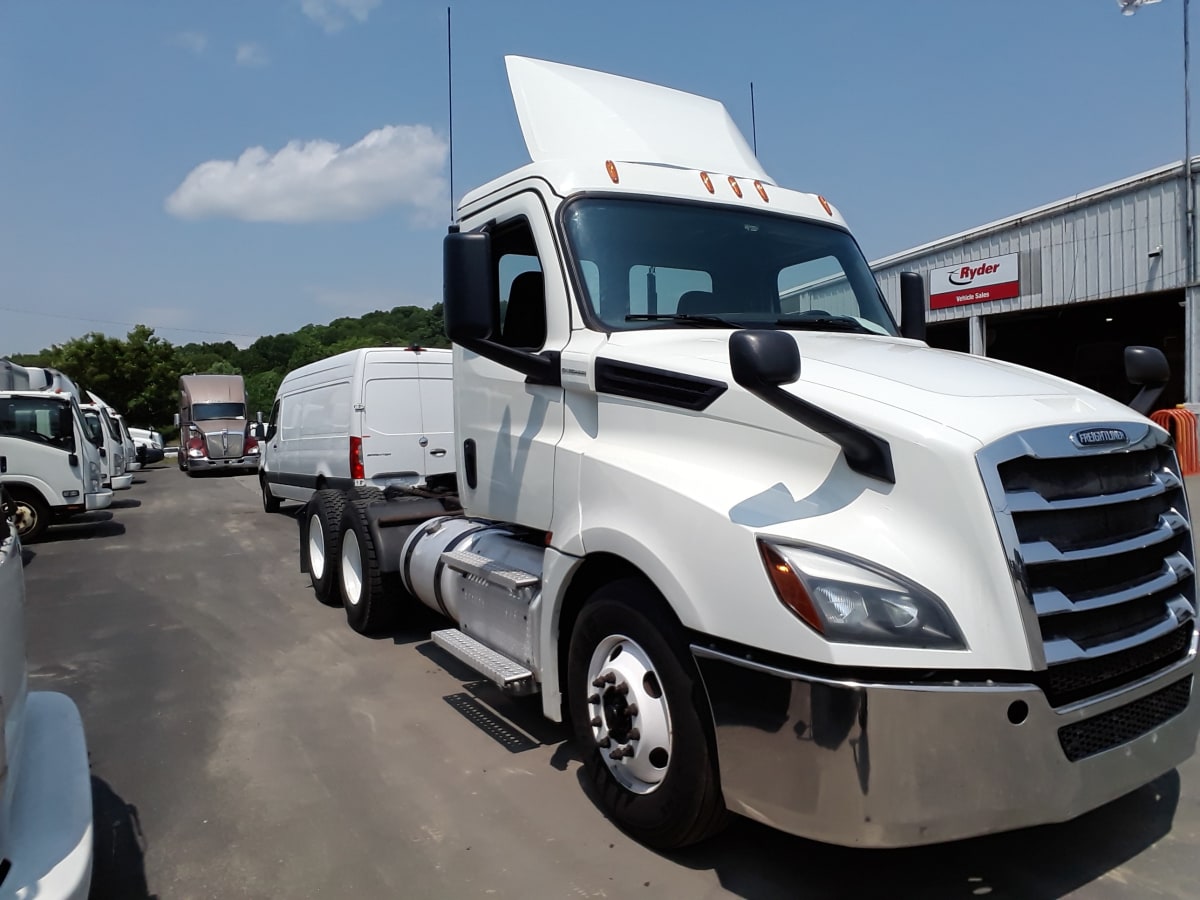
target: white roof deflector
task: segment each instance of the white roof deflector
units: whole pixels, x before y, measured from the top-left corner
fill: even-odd
[[[507,56],[506,61],[509,80],[522,132],[532,160],[606,160],[660,164],[756,179],[773,184],[721,102],[657,85],[587,69],[523,57]]]

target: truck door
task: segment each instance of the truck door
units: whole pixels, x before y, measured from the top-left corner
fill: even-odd
[[[514,523],[549,531],[553,512],[553,480],[556,447],[564,432],[563,390],[560,386],[527,384],[525,375],[459,347],[455,350],[454,391],[460,493],[469,512]],[[498,287],[494,320],[500,325],[492,340],[529,351],[562,350],[570,333],[567,296],[546,206],[538,193],[528,189],[499,203],[487,211]]]

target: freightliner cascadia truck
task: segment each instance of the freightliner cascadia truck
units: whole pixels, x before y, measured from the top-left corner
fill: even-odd
[[[898,325],[842,216],[824,197],[781,188],[765,172],[721,104],[679,91],[553,63],[509,57],[508,77],[532,163],[466,194],[444,244],[445,318],[453,346],[457,484],[454,494],[386,497],[319,491],[308,503],[306,528],[332,528],[324,600],[341,603],[356,630],[389,628],[417,600],[453,620],[433,641],[513,694],[538,694],[547,719],[570,722],[594,793],[614,822],[648,845],[668,849],[701,840],[735,812],[795,834],[841,845],[888,847],[925,844],[1070,819],[1152,781],[1193,754],[1200,718],[1193,691],[1196,656],[1194,554],[1183,478],[1169,435],[1131,407],[1058,378],[993,360],[933,349],[923,342],[925,295],[920,275],[905,277]],[[1162,354],[1136,347],[1126,357],[1132,381],[1162,382]]]

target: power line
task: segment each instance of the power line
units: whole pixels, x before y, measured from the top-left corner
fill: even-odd
[[[37,316],[98,324],[115,325],[132,328],[140,325],[151,328],[155,331],[176,331],[232,337],[238,337],[256,339],[262,336],[257,334],[237,333],[184,327],[180,326],[156,326],[145,323],[134,323],[100,319],[71,315],[0,306],[0,311],[26,315]]]

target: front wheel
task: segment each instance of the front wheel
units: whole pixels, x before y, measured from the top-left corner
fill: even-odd
[[[271,493],[265,474],[259,476],[264,511],[269,514],[276,513],[280,510],[280,500]]]
[[[11,489],[12,520],[20,537],[23,542],[32,542],[41,536],[50,525],[51,516],[49,508],[41,496],[29,489]]]
[[[657,593],[642,580],[629,578],[600,587],[581,611],[572,633],[567,670],[568,701],[574,735],[583,756],[585,770],[605,810],[618,826],[646,845],[665,850],[696,843],[719,831],[727,819],[720,791],[708,705],[698,672],[679,628]]]

